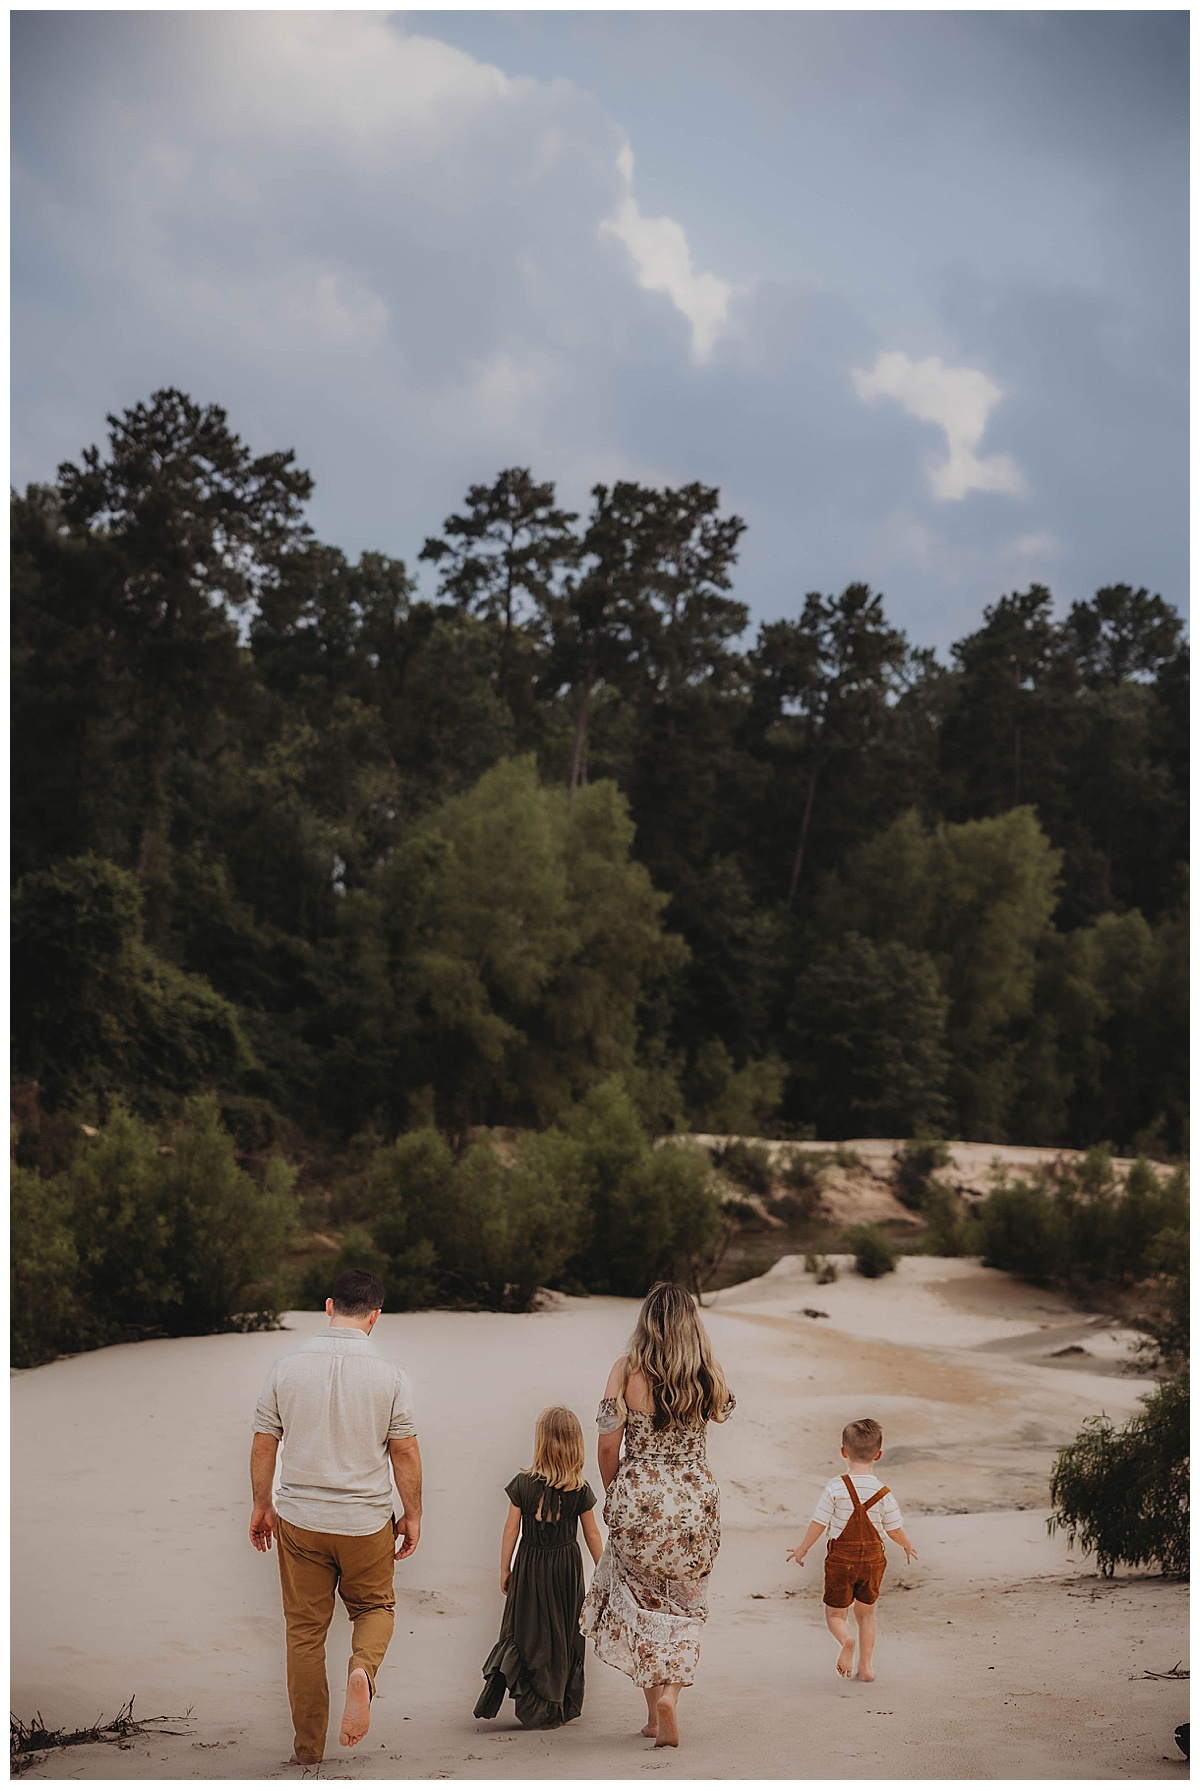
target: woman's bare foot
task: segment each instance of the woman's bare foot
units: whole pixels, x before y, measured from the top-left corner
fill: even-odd
[[[366,1672],[361,1667],[351,1670],[348,1681],[340,1734],[340,1745],[350,1747],[359,1743],[369,1730],[370,1722],[370,1687]]]
[[[861,1664],[857,1673],[857,1678],[861,1681],[870,1683],[875,1681],[875,1674],[869,1664]]]
[[[639,1732],[643,1737],[652,1738],[656,1738],[658,1730],[656,1721],[653,1725],[648,1722]]]
[[[840,1650],[837,1662],[837,1674],[845,1679],[853,1676],[853,1660],[855,1645],[853,1638],[844,1642]]]
[[[659,1698],[659,1691],[657,1687],[651,1688],[642,1687],[647,1707],[647,1721],[639,1733],[644,1737],[654,1739],[657,1734],[657,1710]]]
[[[655,1741],[655,1747],[679,1747],[679,1731],[675,1704],[664,1699],[658,1704],[658,1725]]]

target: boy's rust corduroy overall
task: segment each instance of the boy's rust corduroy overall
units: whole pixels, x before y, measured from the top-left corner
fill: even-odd
[[[842,1610],[856,1602],[866,1605],[874,1604],[877,1599],[886,1563],[886,1552],[881,1535],[868,1514],[872,1506],[887,1496],[888,1487],[883,1486],[864,1503],[859,1498],[850,1476],[842,1475],[853,1505],[850,1517],[840,1534],[829,1542],[826,1555],[824,1602],[827,1607]]]

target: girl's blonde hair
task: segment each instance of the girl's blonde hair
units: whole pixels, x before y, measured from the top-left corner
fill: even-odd
[[[662,1282],[652,1288],[644,1301],[628,1349],[622,1381],[622,1395],[632,1374],[641,1372],[653,1397],[655,1429],[661,1430],[671,1425],[693,1426],[708,1421],[722,1421],[728,1413],[729,1393],[690,1294],[676,1283]]]
[[[557,1490],[578,1490],[584,1483],[585,1450],[582,1427],[576,1414],[567,1407],[552,1406],[544,1409],[537,1418],[535,1428],[533,1463],[528,1471],[545,1481],[546,1485]]]

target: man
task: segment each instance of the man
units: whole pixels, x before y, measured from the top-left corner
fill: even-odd
[[[411,1555],[420,1540],[421,1466],[407,1374],[372,1348],[369,1338],[382,1309],[385,1288],[377,1276],[355,1269],[339,1277],[326,1304],[330,1328],[281,1356],[272,1368],[256,1410],[251,1455],[253,1510],[249,1533],[254,1548],[266,1553],[277,1538],[287,1642],[287,1680],[294,1730],[294,1764],[315,1765],[323,1758],[330,1712],[324,1645],[338,1590],[354,1627],[340,1742],[353,1747],[368,1733],[375,1678],[394,1628],[393,1563]],[[277,1503],[271,1501],[279,1441],[284,1445]],[[393,1520],[389,1463],[404,1514]]]

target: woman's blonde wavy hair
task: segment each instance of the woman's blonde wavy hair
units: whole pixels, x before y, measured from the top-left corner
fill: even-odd
[[[584,1482],[585,1449],[582,1427],[576,1414],[567,1407],[553,1406],[544,1409],[536,1419],[533,1462],[528,1471],[556,1490],[578,1490]]]
[[[646,1295],[627,1352],[622,1383],[622,1396],[632,1374],[641,1372],[653,1398],[655,1430],[673,1425],[692,1426],[709,1421],[724,1421],[730,1401],[727,1386],[714,1357],[691,1294],[674,1282],[659,1282]]]

